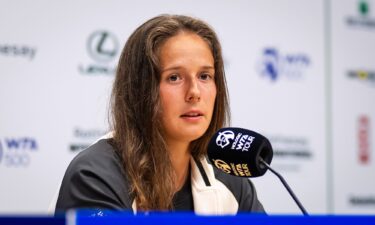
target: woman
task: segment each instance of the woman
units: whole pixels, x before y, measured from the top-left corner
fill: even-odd
[[[211,136],[228,121],[229,110],[221,47],[214,31],[205,23],[197,19],[185,16],[171,15],[161,15],[148,21],[135,30],[128,40],[121,54],[112,93],[112,110],[113,132],[111,136],[100,140],[79,154],[69,165],[63,180],[56,207],[57,211],[72,208],[126,209],[134,211],[165,210],[182,210],[208,214],[234,214],[240,211],[263,212],[263,208],[257,198],[255,190],[250,181],[230,176],[215,169],[208,163],[205,157],[207,144]]]

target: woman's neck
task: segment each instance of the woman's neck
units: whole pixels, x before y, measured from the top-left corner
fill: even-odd
[[[190,159],[191,155],[189,149],[189,143],[168,143],[168,149],[171,162],[176,175],[175,184],[175,190],[176,192],[181,189],[184,184],[188,178],[189,171],[189,167]]]

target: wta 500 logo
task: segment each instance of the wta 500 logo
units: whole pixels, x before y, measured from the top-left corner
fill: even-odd
[[[31,155],[38,150],[38,145],[36,139],[29,137],[20,137],[16,138],[12,137],[12,138],[7,137],[5,138],[0,138],[0,165],[4,165],[7,167],[27,167],[30,163],[31,159]]]

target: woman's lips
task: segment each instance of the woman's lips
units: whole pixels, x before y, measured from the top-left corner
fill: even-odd
[[[189,111],[189,112],[182,114],[180,117],[186,120],[191,121],[196,121],[203,117],[203,113],[199,111]]]

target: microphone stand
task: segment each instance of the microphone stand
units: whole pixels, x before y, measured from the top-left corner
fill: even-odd
[[[308,214],[307,212],[291,189],[283,177],[277,172],[270,167],[263,159],[259,157],[259,161],[273,173],[278,177],[284,186],[292,197],[293,199],[296,203],[302,212],[305,216],[308,216]]]

